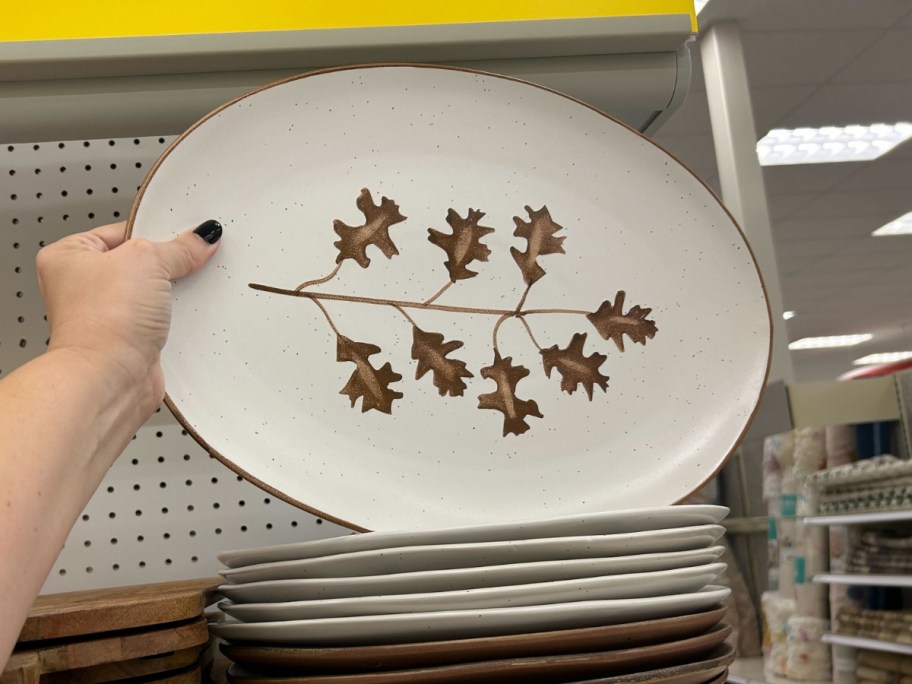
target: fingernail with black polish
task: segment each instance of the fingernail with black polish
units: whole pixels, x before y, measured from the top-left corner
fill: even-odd
[[[198,235],[209,244],[214,244],[221,238],[223,230],[222,225],[216,220],[211,219],[206,221],[196,228],[193,232]]]

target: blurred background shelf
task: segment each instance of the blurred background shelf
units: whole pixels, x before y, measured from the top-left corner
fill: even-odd
[[[912,655],[912,645],[869,638],[844,635],[832,633],[823,635],[823,641],[830,644],[899,654],[904,655]]]
[[[822,573],[814,576],[813,580],[815,583],[875,586],[893,587],[912,588],[912,576],[908,575],[887,575],[865,574]]]
[[[905,521],[912,521],[912,510],[898,510],[894,511],[887,511],[840,515],[812,516],[804,518],[805,525],[817,525],[821,526],[834,525],[871,524]]]
[[[730,667],[727,681],[733,684],[830,684],[830,680],[822,681],[809,681],[799,682],[787,678],[774,675],[764,670],[763,657],[754,657],[750,658],[737,658]]]

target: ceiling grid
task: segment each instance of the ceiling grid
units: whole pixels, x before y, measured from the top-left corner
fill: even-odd
[[[912,142],[906,142],[875,161],[763,167],[785,307],[797,313],[787,324],[790,341],[801,337],[871,332],[875,338],[855,348],[792,352],[797,381],[830,380],[851,369],[853,360],[870,353],[912,349],[912,237],[871,237],[872,231],[912,209]],[[759,139],[772,128],[900,122],[912,120],[912,7],[902,0],[874,0],[867,2],[808,0],[799,4],[785,0],[767,0],[761,4],[747,0],[711,0],[699,17],[702,28],[715,21],[736,20],[741,24]],[[718,189],[718,178],[699,53],[694,50],[694,84],[682,108],[654,138]]]

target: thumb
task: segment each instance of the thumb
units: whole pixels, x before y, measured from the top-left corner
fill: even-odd
[[[221,224],[217,221],[210,219],[192,231],[188,230],[169,241],[156,244],[157,250],[170,280],[176,280],[196,271],[206,263],[215,252],[223,231]]]

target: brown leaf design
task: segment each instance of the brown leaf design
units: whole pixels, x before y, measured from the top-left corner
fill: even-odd
[[[512,434],[519,435],[528,430],[530,426],[525,421],[526,416],[543,417],[534,400],[521,400],[516,395],[516,385],[523,378],[529,375],[530,371],[522,366],[513,366],[511,357],[502,358],[496,350],[493,364],[480,370],[483,378],[494,380],[498,388],[493,392],[479,396],[479,409],[492,409],[500,411],[504,414],[503,435]]]
[[[358,398],[362,398],[361,411],[365,412],[372,409],[391,414],[392,401],[402,398],[403,394],[391,389],[389,385],[402,379],[401,375],[393,371],[389,363],[376,370],[369,361],[369,357],[381,351],[380,347],[369,343],[356,342],[340,334],[337,339],[337,362],[353,362],[357,367],[340,393],[349,396],[353,408]]]
[[[584,345],[587,338],[587,333],[575,333],[566,349],[559,349],[557,345],[541,350],[546,377],[551,377],[551,372],[555,367],[562,376],[561,389],[571,394],[582,384],[591,402],[593,395],[593,389],[596,384],[606,392],[609,378],[601,374],[599,368],[607,358],[604,354],[596,353],[586,357],[583,352]]]
[[[369,190],[364,187],[356,201],[356,206],[365,216],[365,223],[358,226],[349,226],[337,218],[333,223],[334,230],[341,239],[333,243],[339,252],[336,259],[337,264],[346,259],[353,259],[363,268],[367,268],[371,260],[366,254],[366,248],[371,245],[376,246],[388,259],[399,253],[388,232],[391,226],[406,220],[400,212],[397,204],[386,197],[382,197],[380,204],[375,204]]]
[[[457,340],[445,342],[442,334],[431,332],[426,332],[415,326],[413,330],[413,345],[411,351],[412,358],[418,361],[416,372],[416,379],[423,377],[429,370],[433,370],[433,383],[438,388],[440,396],[462,396],[467,386],[461,378],[473,377],[472,373],[467,370],[465,362],[446,357],[453,351],[463,346],[463,342]]]
[[[598,310],[586,315],[603,338],[613,340],[618,347],[620,351],[624,351],[623,335],[627,335],[633,342],[645,345],[646,339],[652,339],[657,331],[654,321],[646,319],[652,309],[635,305],[625,314],[623,310],[625,291],[618,291],[613,303],[609,300],[603,301]]]
[[[452,282],[477,276],[476,272],[467,269],[467,265],[474,260],[486,262],[491,252],[489,248],[480,241],[482,237],[493,232],[493,228],[482,226],[478,223],[486,213],[468,208],[467,218],[462,218],[454,209],[449,208],[446,220],[452,229],[452,234],[447,234],[431,228],[428,229],[429,235],[428,240],[445,251],[450,259],[444,262],[448,270]]]
[[[552,221],[547,205],[536,211],[524,206],[530,218],[530,222],[525,222],[519,217],[514,217],[515,229],[514,236],[526,239],[527,243],[526,251],[522,252],[515,247],[511,247],[511,253],[523,274],[523,278],[527,285],[532,285],[547,273],[537,262],[539,256],[558,253],[564,253],[563,244],[565,236],[556,237],[555,234],[564,228]]]

